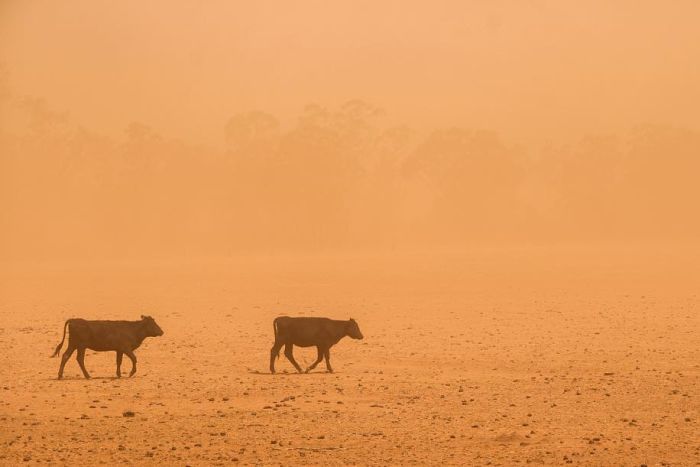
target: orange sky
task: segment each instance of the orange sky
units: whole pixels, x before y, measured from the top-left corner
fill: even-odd
[[[223,126],[230,115],[258,108],[289,119],[310,101],[331,106],[352,98],[364,99],[387,110],[388,120],[422,128],[451,125],[494,129],[520,142],[562,141],[593,131],[614,131],[648,121],[700,129],[700,3],[695,1],[586,1],[430,1],[172,2],[106,1],[82,0],[67,2],[5,0],[0,7],[0,54],[14,94],[45,97],[55,109],[66,110],[75,122],[111,134],[120,134],[130,121],[142,121],[169,136],[216,145],[223,144]]]

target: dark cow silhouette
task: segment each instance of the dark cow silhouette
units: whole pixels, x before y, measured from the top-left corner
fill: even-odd
[[[273,322],[275,341],[271,350],[270,361],[270,373],[275,374],[275,359],[279,357],[279,352],[282,346],[286,347],[284,353],[300,374],[302,370],[293,357],[293,345],[304,347],[316,346],[318,353],[317,360],[306,369],[307,373],[318,365],[325,356],[327,371],[333,373],[330,363],[329,349],[345,336],[355,339],[364,339],[357,323],[354,319],[346,320],[332,320],[327,318],[305,317],[292,317],[284,316],[276,318]]]
[[[62,357],[57,379],[62,379],[66,362],[77,348],[77,359],[85,379],[91,378],[84,365],[85,350],[89,349],[97,351],[116,351],[117,377],[121,377],[121,368],[122,358],[125,353],[132,361],[132,368],[129,376],[133,376],[136,371],[136,357],[132,351],[138,348],[146,337],[155,337],[163,335],[163,331],[151,316],[142,316],[140,321],[112,321],[96,320],[90,321],[82,319],[70,319],[65,322],[63,338],[56,348],[53,357],[58,356],[66,335],[66,329],[69,329],[69,339],[67,348]]]

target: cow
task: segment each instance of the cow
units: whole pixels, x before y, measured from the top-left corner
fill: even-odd
[[[275,341],[270,353],[270,373],[275,374],[275,359],[279,357],[279,352],[282,346],[285,346],[284,354],[300,374],[302,369],[293,357],[293,346],[307,347],[316,346],[318,353],[316,361],[309,366],[305,371],[307,373],[315,368],[325,356],[326,368],[329,373],[333,372],[330,362],[329,349],[346,336],[356,339],[364,339],[356,321],[352,318],[348,320],[332,320],[327,318],[307,317],[295,317],[281,316],[273,320],[273,326]]]
[[[138,348],[146,337],[153,337],[162,336],[163,332],[152,317],[142,315],[140,321],[118,321],[69,319],[65,322],[63,338],[56,348],[52,357],[58,356],[66,336],[66,329],[70,330],[68,345],[62,357],[57,379],[62,379],[66,363],[76,349],[77,351],[77,359],[85,379],[91,378],[84,365],[85,350],[89,349],[97,351],[116,351],[116,376],[121,378],[121,368],[122,358],[125,353],[132,363],[130,377],[135,374],[137,360],[133,350]]]

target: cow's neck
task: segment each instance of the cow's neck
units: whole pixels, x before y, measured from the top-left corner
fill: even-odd
[[[137,343],[136,341],[137,346],[140,345],[147,336],[147,333],[141,321],[136,321],[138,322],[134,322],[135,326],[135,336]]]
[[[343,325],[342,326],[338,326],[334,331],[334,343],[336,343],[346,336],[347,334],[346,325],[345,327],[346,322],[344,321],[337,321],[338,323],[342,323]]]

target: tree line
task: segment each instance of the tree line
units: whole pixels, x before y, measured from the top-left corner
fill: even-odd
[[[3,255],[139,255],[144,254],[217,255],[249,250],[432,247],[554,242],[697,241],[700,234],[698,214],[700,159],[700,134],[688,129],[642,124],[622,134],[588,135],[568,145],[532,148],[512,143],[494,131],[454,127],[419,132],[406,126],[383,126],[382,110],[356,99],[334,109],[309,104],[291,124],[283,125],[275,116],[258,110],[234,115],[223,126],[223,150],[165,137],[144,123],[131,123],[120,138],[109,137],[75,124],[39,99],[4,101],[23,117],[22,125],[3,129],[0,135]]]

